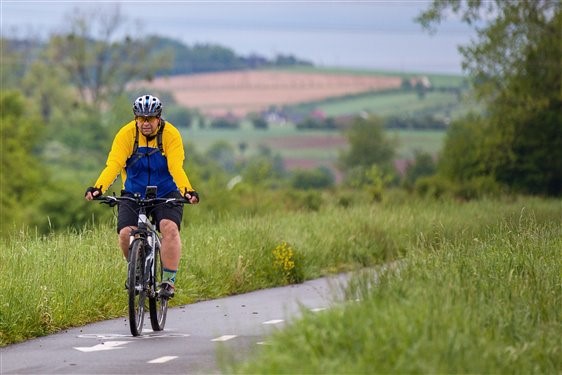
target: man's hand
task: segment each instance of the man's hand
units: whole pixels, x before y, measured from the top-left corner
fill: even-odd
[[[92,187],[88,187],[86,190],[85,195],[85,199],[89,201],[93,200],[95,197],[103,195],[102,194],[102,192],[100,188]]]
[[[187,199],[191,204],[195,204],[199,203],[199,196],[197,192],[195,191],[186,191],[184,195],[185,199]]]

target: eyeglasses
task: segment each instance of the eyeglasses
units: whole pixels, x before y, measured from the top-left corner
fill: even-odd
[[[135,117],[136,121],[137,121],[141,123],[148,122],[152,122],[159,118],[156,116],[137,116]]]

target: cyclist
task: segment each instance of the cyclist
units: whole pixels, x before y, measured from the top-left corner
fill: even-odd
[[[120,129],[115,137],[104,168],[94,185],[86,189],[85,198],[91,200],[107,191],[120,173],[123,184],[122,196],[144,195],[147,186],[157,186],[157,197],[162,198],[179,198],[183,197],[193,204],[199,203],[199,195],[193,188],[183,168],[184,156],[183,142],[180,133],[171,123],[167,122],[161,117],[163,105],[157,97],[148,94],[138,97],[133,104],[133,111],[135,118]],[[173,297],[175,289],[174,285],[181,255],[180,226],[183,214],[183,206],[158,205],[151,210],[151,214],[154,218],[158,229],[162,233],[161,254],[163,273],[160,295],[169,298]],[[138,208],[133,202],[127,202],[119,205],[117,230],[119,237],[119,244],[126,259],[128,259],[129,237],[132,229],[136,229],[138,216]]]

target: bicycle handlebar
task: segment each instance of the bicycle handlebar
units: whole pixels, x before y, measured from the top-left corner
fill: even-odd
[[[102,196],[95,196],[93,199],[94,200],[100,201],[100,204],[107,204],[111,206],[117,205],[124,201],[129,201],[134,202],[142,206],[150,206],[160,204],[191,204],[191,202],[184,198],[142,198],[139,196],[127,197],[129,196],[123,196],[119,197],[115,196]]]

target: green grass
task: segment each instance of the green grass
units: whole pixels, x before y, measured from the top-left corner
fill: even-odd
[[[421,100],[415,92],[407,92],[397,91],[389,93],[374,93],[321,103],[316,107],[325,112],[327,116],[337,116],[352,113],[359,113],[363,111],[374,114],[381,117],[393,116],[414,115],[418,112],[432,110],[435,112],[444,112],[448,109],[460,106],[455,96],[450,93],[438,92],[430,92]]]
[[[81,232],[64,232],[41,237],[29,231],[15,231],[11,238],[3,241],[0,256],[0,346],[94,321],[125,315],[126,309],[124,285],[127,266],[117,247],[117,241],[113,222],[93,226]],[[184,254],[177,283],[178,296],[173,300],[175,305],[268,287],[319,276],[331,269],[344,269],[357,267],[355,251],[346,247],[347,229],[340,226],[338,210],[329,209],[323,214],[294,213],[285,215],[263,213],[258,217],[249,217],[244,214],[234,217],[227,214],[216,224],[216,216],[208,221],[203,219],[193,226],[185,222],[183,233]],[[273,249],[284,242],[289,243],[294,250],[294,258],[299,260],[289,277],[274,265]],[[370,236],[370,213],[356,221],[365,236]],[[353,211],[344,211],[343,215],[351,222]],[[329,256],[322,256],[327,247],[333,249]],[[329,230],[342,236],[325,236]],[[377,260],[377,253],[373,252],[368,259]],[[361,254],[369,249],[358,248],[357,252]],[[310,215],[316,216],[316,220],[310,221]],[[189,207],[194,210],[204,206]]]
[[[521,357],[516,363],[525,369],[535,366],[535,372],[552,372],[553,357],[560,354],[561,319],[560,314],[561,225],[562,209],[559,201],[531,199],[461,203],[452,201],[439,202],[419,200],[400,194],[389,194],[386,200],[378,204],[366,204],[363,195],[350,192],[327,192],[318,211],[305,210],[307,196],[270,194],[255,198],[253,194],[240,194],[248,210],[240,211],[241,201],[212,215],[207,212],[217,206],[209,196],[207,203],[188,208],[182,233],[183,255],[178,276],[174,306],[314,278],[331,273],[365,268],[403,258],[407,266],[397,275],[390,274],[378,285],[354,289],[363,302],[355,307],[346,305],[316,320],[311,317],[289,332],[313,330],[321,325],[322,338],[311,334],[294,337],[318,353],[310,353],[310,372],[342,372],[348,365],[345,358],[357,358],[356,371],[372,366],[382,372],[508,372],[510,368],[493,367],[502,354]],[[113,225],[111,221],[92,225],[80,232],[63,232],[41,237],[24,229],[3,242],[0,257],[0,346],[95,321],[126,315],[125,277],[126,267],[118,248]],[[280,368],[294,373],[303,363],[283,360]],[[248,372],[264,373],[277,372],[277,367],[256,367]],[[484,365],[477,367],[473,360],[482,349]],[[279,260],[293,261],[295,266],[288,268],[279,267]],[[275,255],[285,242],[292,251]],[[277,363],[276,353],[268,353],[266,362]],[[283,356],[297,359],[299,355],[282,349]],[[220,196],[226,202],[235,201],[234,197]],[[284,348],[282,342],[272,348]]]
[[[299,66],[295,67],[290,67],[286,69],[277,69],[279,70],[288,71],[293,71],[301,73],[322,73],[345,74],[371,75],[378,76],[391,76],[406,77],[427,76],[430,80],[433,86],[438,88],[447,87],[458,87],[464,85],[466,78],[461,75],[427,73],[404,72],[383,70],[360,69],[346,68],[324,68],[318,67]]]
[[[551,208],[539,202],[500,205],[487,202],[458,207],[451,206],[456,213],[445,207],[443,214],[431,209],[412,213],[429,222],[420,226],[415,243],[411,242],[397,271],[380,271],[376,280],[372,271],[358,275],[347,290],[348,302],[327,312],[317,313],[304,312],[304,318],[273,336],[253,360],[244,364],[224,367],[235,373],[448,373],[559,373],[562,369],[562,292],[561,281],[562,259],[562,231],[559,202],[550,202]],[[418,220],[405,216],[408,227]],[[387,215],[392,220],[406,212]],[[434,228],[428,232],[427,223]]]

